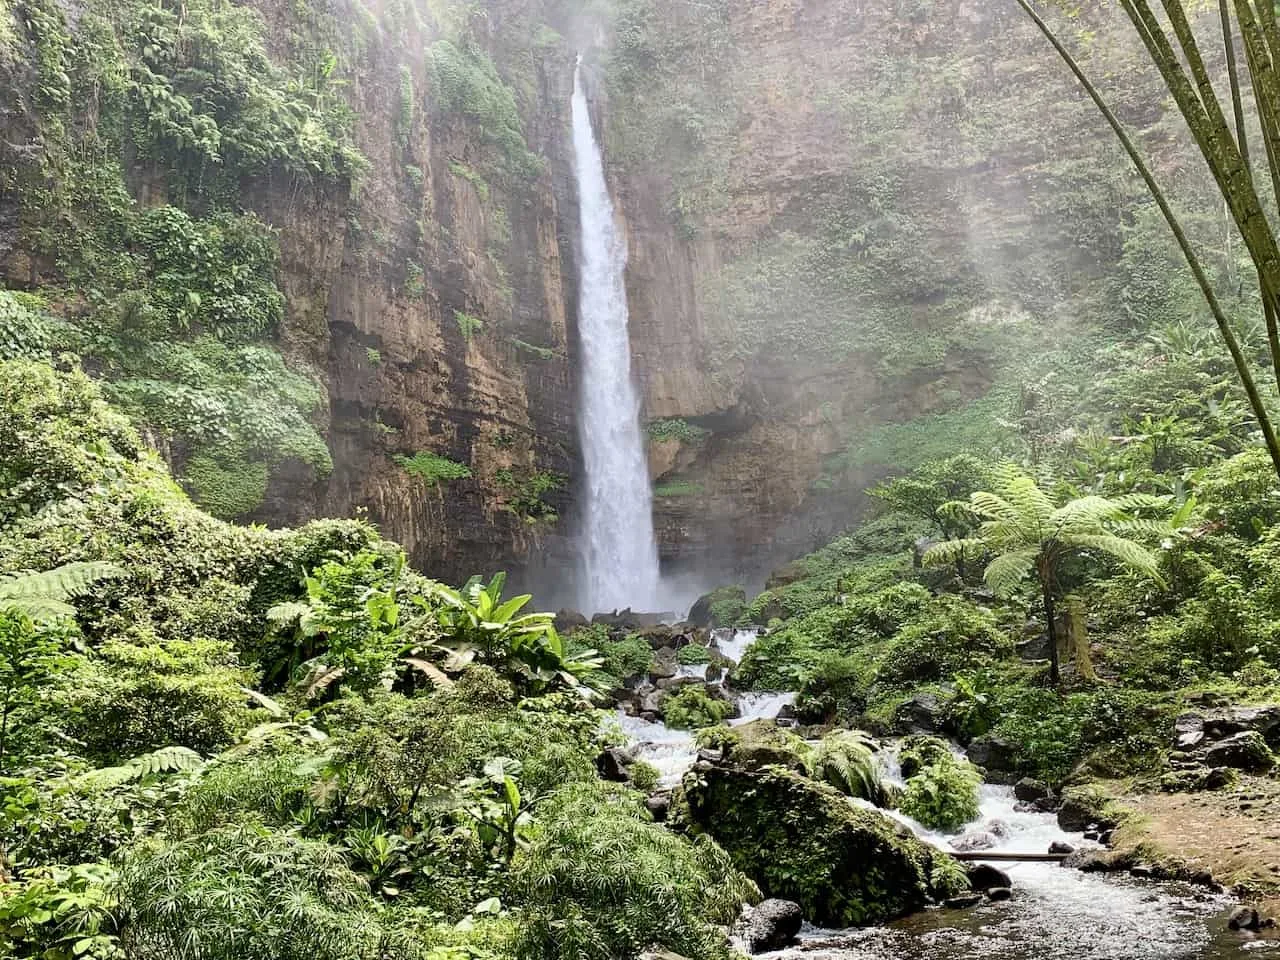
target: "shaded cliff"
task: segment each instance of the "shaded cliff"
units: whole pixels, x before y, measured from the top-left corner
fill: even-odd
[[[929,455],[938,442],[998,449],[1001,423],[1026,414],[1024,383],[1089,330],[1125,336],[1125,312],[1173,287],[1168,243],[1139,209],[1139,188],[1101,124],[1013,6],[970,4],[945,11],[928,2],[598,0],[585,6],[565,0],[331,0],[288,5],[16,0],[0,25],[0,80],[4,81],[0,251],[7,287],[21,292],[0,323],[49,323],[39,348],[77,352],[142,426],[190,490],[219,515],[276,523],[323,514],[366,514],[428,571],[452,579],[500,566],[557,597],[572,563],[573,505],[582,480],[575,436],[575,207],[568,120],[574,51],[588,48],[594,101],[630,246],[628,277],[634,359],[644,393],[665,568],[699,584],[759,573],[847,525],[868,482]],[[1195,173],[1124,30],[1098,11],[1084,11],[1093,34],[1078,37],[1093,72],[1127,77],[1117,107],[1142,130],[1164,173]]]

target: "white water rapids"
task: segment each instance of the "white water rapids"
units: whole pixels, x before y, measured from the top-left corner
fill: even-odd
[[[1051,863],[995,863],[1011,877],[1014,895],[1009,902],[985,903],[968,910],[932,909],[887,925],[843,932],[806,927],[799,946],[768,955],[777,960],[981,960],[1228,960],[1280,957],[1280,941],[1251,940],[1226,929],[1226,915],[1233,901],[1194,888],[1077,871]],[[962,833],[998,826],[993,851],[1044,853],[1055,840],[1082,847],[1083,837],[1060,830],[1054,815],[1019,808],[1010,787],[985,784],[981,789],[979,818],[952,835],[930,830],[896,811],[881,811],[944,850]],[[697,757],[692,734],[632,717],[620,717],[624,732],[639,745],[639,755],[660,770],[663,785],[674,786]],[[737,699],[742,723],[759,716],[776,717],[782,706],[795,700],[793,694],[746,694]],[[736,663],[756,637],[756,631],[714,631],[713,644]],[[895,759],[885,753],[884,766],[888,779],[900,779]]]
[[[573,141],[581,224],[579,309],[580,379],[578,422],[586,479],[578,608],[588,614],[626,608],[651,610],[659,608],[659,561],[652,517],[652,496],[640,416],[640,399],[632,377],[625,280],[626,243],[616,224],[614,206],[606,184],[602,155],[593,128],[579,57],[572,100]]]

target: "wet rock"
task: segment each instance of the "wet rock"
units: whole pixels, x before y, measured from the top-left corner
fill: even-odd
[[[688,685],[697,684],[703,682],[693,677],[672,676],[660,679],[655,683],[658,689],[664,691],[674,691]]]
[[[979,893],[974,893],[950,898],[944,901],[943,906],[952,909],[967,909],[977,905],[983,900],[983,895]]]
[[[1012,899],[1012,890],[1008,887],[994,887],[986,891],[987,898],[993,902],[1006,901]]]
[[[803,921],[802,908],[797,902],[780,899],[766,899],[756,906],[746,910],[735,929],[735,934],[741,939],[749,954],[762,953],[783,948],[792,942],[800,931]]]
[[[950,841],[950,846],[958,852],[970,852],[989,849],[997,845],[998,839],[991,831],[981,830],[968,832]]]
[[[671,800],[670,796],[666,794],[657,794],[646,799],[645,805],[655,822],[665,822],[669,813]]]
[[[598,774],[602,780],[613,782],[628,782],[630,768],[635,760],[635,756],[633,751],[620,747],[610,747],[601,752],[597,757],[595,762]]]
[[[579,612],[567,609],[562,609],[555,615],[554,626],[559,633],[567,635],[580,628],[590,626],[590,620]]]
[[[1050,657],[1050,649],[1048,635],[1042,624],[1037,621],[1029,621],[1025,626],[1023,632],[1023,639],[1016,644],[1016,650],[1019,657],[1023,660],[1029,662],[1049,661]]]
[[[1093,850],[1078,850],[1061,862],[1063,867],[1087,873],[1109,872],[1114,869],[1111,859],[1105,851]]]
[[[967,749],[967,754],[970,761],[986,770],[990,776],[987,779],[998,780],[1000,775],[1013,773],[1015,769],[1015,750],[1014,745],[1000,737],[988,735],[972,740]]]
[[[1054,841],[1049,845],[1048,854],[1058,854],[1069,855],[1075,853],[1075,847],[1068,843],[1061,841]]]
[[[651,714],[656,715],[660,714],[663,696],[663,692],[655,688],[648,690],[640,696],[638,704],[641,715]]]
[[[761,718],[734,728],[734,739],[727,751],[727,759],[735,766],[756,770],[775,765],[799,771],[804,769],[803,755],[805,748],[803,741],[788,731],[781,730],[775,721]]]
[[[1076,788],[1065,790],[1057,815],[1058,824],[1063,831],[1074,833],[1085,833],[1087,839],[1090,832],[1113,826],[1115,813],[1105,795],[1088,788]]]
[[[639,960],[687,960],[687,958],[670,951],[663,949],[654,949],[645,952],[640,955]]]
[[[898,835],[896,823],[880,813],[855,806],[837,789],[776,767],[758,771],[719,765],[706,771],[701,778],[688,780],[682,809],[689,825],[710,834],[767,896],[799,902],[806,918],[817,925],[837,927],[872,924],[914,912],[936,898],[932,878],[946,855],[914,837]]]
[[[1228,921],[1228,927],[1232,930],[1239,930],[1256,931],[1262,927],[1262,918],[1258,910],[1251,906],[1242,905],[1235,908],[1229,916]]]
[[[716,663],[712,663],[708,665],[705,677],[706,681],[710,684],[718,683],[724,677],[725,668]]]
[[[1028,777],[1020,780],[1014,785],[1014,795],[1019,801],[1032,802],[1046,798],[1051,795],[1050,788],[1043,782]]]
[[[916,694],[898,706],[894,716],[894,727],[897,732],[906,735],[914,733],[933,733],[942,731],[943,724],[942,720],[943,706],[939,697],[934,693],[923,692]]]
[[[675,650],[667,647],[657,651],[649,671],[649,679],[655,682],[674,677],[678,674],[678,660]]]
[[[1136,878],[1145,879],[1149,879],[1153,878],[1156,871],[1152,864],[1146,863],[1139,863],[1132,866],[1129,870],[1130,875]]]
[[[1263,772],[1270,769],[1274,763],[1274,758],[1262,734],[1252,729],[1232,734],[1209,747],[1205,752],[1205,763],[1211,767],[1228,767],[1253,772]]]
[[[1001,870],[988,864],[979,863],[969,867],[967,871],[971,887],[975,891],[984,892],[996,888],[1011,888],[1011,880],[1008,874]]]
[[[1174,749],[1183,752],[1188,752],[1194,750],[1202,744],[1205,738],[1203,717],[1197,713],[1186,713],[1179,716],[1175,722],[1174,741]]]
[[[707,747],[703,747],[697,751],[697,760],[709,764],[719,764],[724,761],[725,755],[723,750]]]

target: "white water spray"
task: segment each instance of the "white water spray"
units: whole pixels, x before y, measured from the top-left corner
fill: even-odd
[[[640,400],[631,376],[628,312],[624,282],[627,253],[624,239],[619,233],[582,82],[580,57],[572,97],[573,136],[581,226],[579,317],[580,363],[579,430],[585,466],[586,490],[583,541],[583,573],[579,590],[579,608],[588,613],[627,608],[652,611],[658,606],[659,565],[652,518],[652,498],[640,420]]]

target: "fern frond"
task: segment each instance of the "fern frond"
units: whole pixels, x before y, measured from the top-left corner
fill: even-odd
[[[125,571],[117,565],[100,561],[85,561],[66,564],[46,571],[11,575],[0,577],[0,606],[14,608],[34,619],[46,619],[74,615],[74,609],[66,602],[86,593],[96,583],[102,580],[125,576]]]
[[[1073,500],[1052,512],[1049,518],[1049,524],[1062,531],[1078,530],[1082,531],[1095,530],[1105,521],[1116,519],[1124,515],[1124,510],[1117,502],[1104,497],[1093,495]]]
[[[1055,509],[1053,502],[1040,488],[1033,479],[1025,475],[1018,475],[1009,480],[1002,491],[1007,502],[1013,506],[1024,523],[1046,526]]]
[[[276,627],[287,627],[293,625],[304,616],[312,611],[309,604],[297,601],[287,601],[276,605],[268,609],[266,616],[269,622]]]
[[[964,538],[952,540],[942,541],[929,548],[922,557],[921,561],[924,566],[934,566],[950,564],[967,556],[974,555],[987,549],[986,543],[982,540],[974,538]]]
[[[120,766],[101,768],[78,776],[71,781],[76,788],[91,790],[103,790],[163,773],[185,772],[199,769],[204,763],[203,758],[193,750],[182,746],[168,746],[134,758]]]
[[[241,687],[242,691],[247,697],[274,717],[281,717],[285,716],[285,710],[279,703],[272,698],[266,695],[247,687]]]
[[[432,683],[437,689],[444,690],[450,689],[454,683],[443,670],[428,661],[414,657],[404,657],[402,662],[422,672]]]
[[[1111,534],[1079,534],[1064,539],[1064,543],[1075,547],[1104,553],[1118,560],[1124,565],[1159,579],[1157,558],[1148,549],[1133,541]]]
[[[970,507],[972,512],[979,517],[986,519],[1007,521],[1013,523],[1018,523],[1023,519],[1020,511],[1012,504],[997,494],[985,491],[977,491],[970,495]]]
[[[987,567],[984,572],[984,580],[996,594],[1006,596],[1013,593],[1032,571],[1034,563],[1039,554],[1039,547],[1011,551],[996,557]]]

